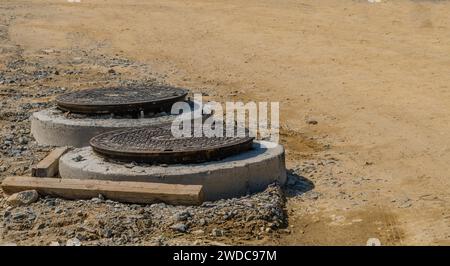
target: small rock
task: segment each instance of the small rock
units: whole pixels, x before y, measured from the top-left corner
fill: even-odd
[[[318,121],[314,119],[310,118],[306,120],[306,122],[311,125],[317,125],[318,123]]]
[[[25,206],[37,201],[39,197],[38,191],[34,190],[26,190],[28,191],[24,191],[17,193],[13,194],[7,198],[7,203],[11,206]]]
[[[251,215],[250,215],[246,217],[245,221],[249,222],[250,221],[254,220],[255,218],[255,216]]]
[[[60,246],[60,243],[56,241],[52,241],[49,245],[50,246]]]
[[[206,220],[202,218],[199,220],[199,225],[201,226],[205,226],[206,224]]]
[[[54,199],[48,198],[50,199],[45,199],[45,204],[50,207],[55,206],[56,204],[56,200]]]
[[[186,224],[182,223],[178,223],[173,225],[172,224],[171,229],[172,229],[179,232],[183,232],[183,233],[187,231],[188,228]]]
[[[199,235],[203,235],[205,232],[203,230],[199,229],[200,230],[196,230],[192,232],[192,234]]]
[[[90,200],[94,203],[99,203],[103,202],[103,200],[97,197],[93,198]]]
[[[55,50],[53,49],[45,49],[41,51],[45,52],[43,53],[50,54],[55,52]]]
[[[78,162],[86,160],[83,156],[79,155],[73,158],[73,160],[77,162]]]
[[[13,220],[23,220],[23,219],[27,218],[27,214],[22,212],[18,212],[20,213],[15,213],[12,217]]]
[[[124,167],[131,169],[137,166],[135,165],[137,164],[131,163],[127,164],[125,164]]]
[[[26,145],[28,142],[28,140],[27,139],[23,137],[19,137],[18,142],[18,143],[22,145]]]
[[[219,237],[224,235],[224,231],[221,229],[214,228],[212,231],[212,235],[216,237]]]
[[[305,197],[312,200],[317,200],[320,196],[321,194],[318,192],[314,191],[310,191],[306,193],[305,192]]]
[[[43,223],[41,223],[35,226],[36,231],[37,230],[41,230],[45,228],[47,226]]]
[[[183,212],[175,214],[174,216],[174,220],[177,221],[185,221],[192,215],[188,212],[187,211],[183,211]]]
[[[76,238],[72,238],[68,240],[67,239],[66,246],[81,246],[81,241],[79,239],[75,237]]]
[[[17,246],[17,244],[15,243],[1,243],[0,246]]]
[[[100,195],[99,193],[98,198],[103,201],[105,200],[105,197],[101,194]]]

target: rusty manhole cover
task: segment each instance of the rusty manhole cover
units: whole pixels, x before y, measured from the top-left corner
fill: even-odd
[[[166,86],[152,86],[148,87],[119,87],[92,89],[68,93],[57,97],[56,102],[59,108],[63,110],[78,113],[102,114],[109,113],[134,113],[142,111],[147,112],[154,112],[169,111],[173,103],[184,99],[188,92],[187,90],[183,89]]]
[[[91,139],[90,144],[95,152],[106,157],[123,161],[130,161],[150,163],[197,163],[222,159],[251,149],[253,140],[253,137],[195,137],[177,138],[173,137],[169,126],[159,127],[158,126],[146,128],[118,130],[101,134]]]

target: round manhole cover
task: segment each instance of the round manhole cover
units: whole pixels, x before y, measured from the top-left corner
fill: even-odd
[[[253,140],[253,137],[192,137],[174,138],[171,132],[170,126],[156,127],[129,129],[113,131],[101,134],[91,139],[90,144],[95,152],[105,157],[129,162],[131,161],[149,163],[197,163],[222,159],[251,149]]]
[[[68,93],[57,97],[56,102],[59,108],[63,110],[78,113],[104,114],[105,113],[128,113],[144,111],[145,112],[154,112],[169,111],[173,103],[184,99],[188,92],[188,90],[166,86],[151,86],[149,87],[119,87],[92,89]]]

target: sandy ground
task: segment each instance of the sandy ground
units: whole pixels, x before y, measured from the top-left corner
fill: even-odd
[[[368,238],[376,237],[385,245],[425,245],[450,244],[449,171],[450,98],[449,81],[450,3],[446,1],[416,1],[398,0],[372,4],[366,1],[298,0],[219,0],[215,1],[197,0],[186,1],[176,0],[83,0],[79,3],[69,3],[63,0],[3,0],[0,8],[14,18],[8,29],[9,38],[24,51],[25,56],[46,49],[64,49],[95,48],[98,53],[117,55],[147,64],[170,84],[205,92],[214,100],[279,101],[281,109],[282,141],[286,146],[288,168],[311,181],[315,186],[309,196],[288,196],[287,209],[291,233],[272,240],[268,243],[295,245],[365,245]],[[89,86],[71,81],[66,86],[85,87]],[[309,120],[317,120],[317,125],[309,124]]]

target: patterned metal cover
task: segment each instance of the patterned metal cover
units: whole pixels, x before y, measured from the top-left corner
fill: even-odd
[[[153,86],[149,87],[118,87],[91,89],[64,94],[57,97],[56,102],[59,108],[63,110],[78,113],[104,114],[105,113],[134,113],[142,111],[146,112],[150,111],[154,112],[169,111],[173,103],[184,99],[188,92],[184,89],[166,86]]]
[[[169,126],[155,126],[146,128],[118,130],[101,134],[91,139],[90,144],[94,151],[102,156],[123,161],[130,161],[152,163],[196,163],[217,160],[249,150],[252,146],[253,138],[248,136],[242,137],[191,137],[177,138],[173,137]]]

